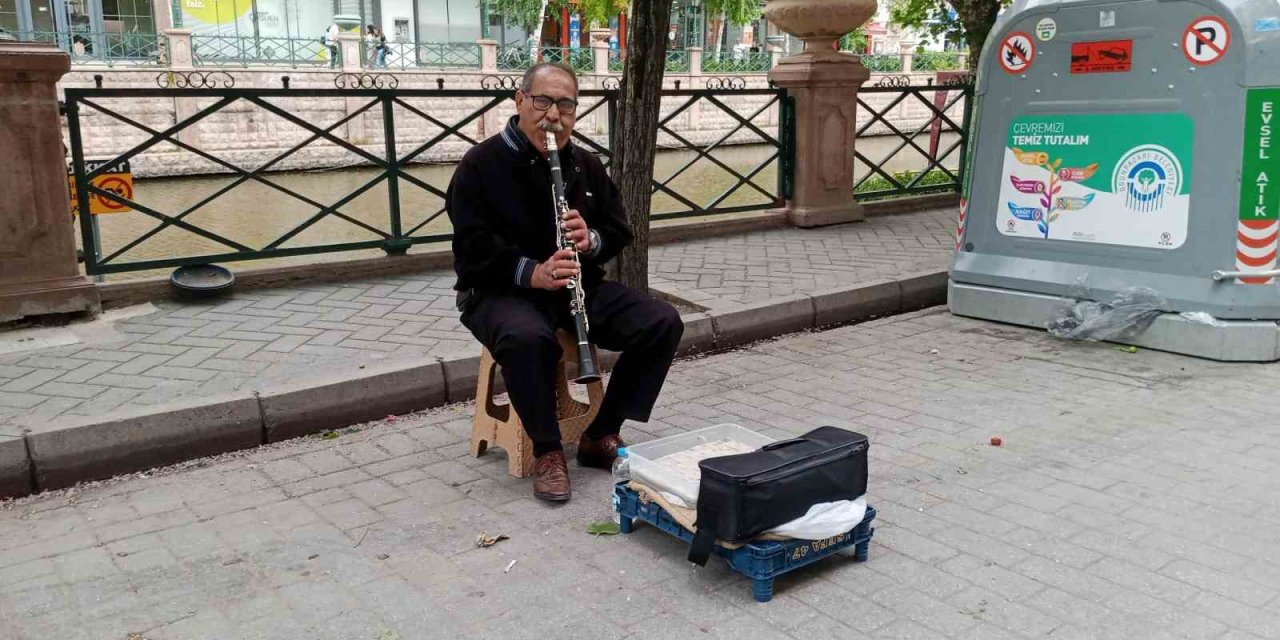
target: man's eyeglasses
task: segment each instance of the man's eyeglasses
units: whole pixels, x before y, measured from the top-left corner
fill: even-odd
[[[545,95],[530,96],[534,108],[540,111],[547,111],[553,104],[556,105],[560,113],[564,115],[573,115],[576,111],[578,104],[575,100],[564,98],[557,100]]]

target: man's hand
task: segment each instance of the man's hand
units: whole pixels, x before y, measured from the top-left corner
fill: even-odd
[[[575,245],[579,253],[587,253],[590,249],[590,242],[587,224],[576,209],[571,209],[564,214],[561,219],[562,228],[565,230],[569,238]]]
[[[578,269],[574,260],[574,252],[569,250],[560,250],[543,262],[538,264],[534,269],[530,287],[555,291],[562,288],[568,284],[571,278],[577,275]]]

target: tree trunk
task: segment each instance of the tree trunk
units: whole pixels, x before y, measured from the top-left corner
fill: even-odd
[[[648,256],[652,182],[663,79],[670,22],[670,4],[664,0],[635,0],[631,6],[628,31],[626,64],[624,68],[617,119],[612,174],[619,187],[622,200],[629,214],[629,226],[636,240],[618,256],[618,280],[623,284],[644,291],[648,291]]]
[[[724,52],[724,45],[726,25],[727,21],[726,13],[723,9],[716,24],[716,38],[717,44],[716,48],[717,58],[718,62]]]
[[[964,37],[969,48],[969,66],[972,73],[977,73],[980,55],[983,47],[1000,9],[1000,0],[950,0],[951,7],[956,10],[957,15],[964,28]]]
[[[548,0],[542,0],[538,16],[538,21],[535,27],[531,28],[530,45],[530,65],[540,63],[540,54],[542,34],[545,24]]]

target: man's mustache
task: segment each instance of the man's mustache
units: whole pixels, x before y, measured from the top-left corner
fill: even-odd
[[[538,123],[538,127],[545,132],[559,133],[564,131],[564,126],[558,122],[543,121]]]

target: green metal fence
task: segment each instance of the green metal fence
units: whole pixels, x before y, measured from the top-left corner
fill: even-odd
[[[860,88],[857,102],[859,117],[855,140],[863,140],[863,147],[855,146],[855,194],[860,201],[935,193],[958,192],[963,184],[965,167],[963,162],[970,142],[970,122],[973,98],[972,76],[956,75],[945,82],[911,86],[911,76],[884,76],[874,85]],[[898,143],[887,152],[870,158],[862,150],[866,145],[865,137],[873,135],[888,136]],[[921,113],[916,127],[900,127],[896,122],[911,121],[905,115],[912,112]],[[893,169],[907,165],[915,167],[911,169]]]
[[[478,43],[456,42],[430,43],[388,42],[383,56],[378,58],[376,50],[371,50],[367,44],[363,47],[365,67],[376,67],[380,64],[385,68],[398,69],[423,68],[458,68],[479,69],[482,63],[481,48]]]
[[[446,214],[441,204],[435,211],[404,208],[401,193],[418,189],[443,203],[444,188],[408,170],[425,162],[427,152],[445,145],[464,149],[479,142],[476,122],[483,118],[501,124],[498,112],[507,113],[519,76],[485,77],[482,89],[398,89],[393,75],[352,76],[337,89],[289,89],[287,75],[280,89],[239,89],[229,73],[200,72],[160,74],[158,89],[68,88],[65,92],[72,170],[87,272],[92,275],[377,248],[389,254],[402,254],[415,245],[449,241],[452,235],[436,221]],[[708,89],[667,91],[659,135],[666,151],[676,153],[680,167],[653,177],[656,219],[732,213],[781,205],[790,194],[794,153],[794,106],[783,89],[726,89],[712,78]],[[94,181],[114,166],[133,161],[159,144],[207,163],[230,176],[195,202],[166,206],[153,199],[165,189],[123,191]],[[290,187],[280,170],[283,162],[303,150],[351,155],[363,172],[349,177],[355,185],[333,201]],[[248,168],[243,149],[227,147],[224,139],[204,149],[183,133],[225,119],[227,112],[272,120],[273,131],[288,148]],[[610,164],[613,154],[619,90],[582,90],[574,141]],[[132,210],[131,216],[144,216],[155,224],[135,237],[114,239],[105,252],[100,229],[90,212],[90,198]],[[228,205],[229,193],[248,183],[278,194],[304,214],[299,222],[270,219],[283,213],[266,204],[251,213]],[[169,125],[147,123],[130,116],[138,103],[189,97],[198,109]],[[113,137],[119,149],[110,156],[85,160],[85,118],[92,116],[125,125]],[[715,109],[728,115],[732,129],[704,141],[679,124]],[[725,188],[689,193],[692,166],[712,166]],[[311,235],[321,224],[356,229],[362,239],[342,242],[312,242]],[[362,197],[385,198],[385,216],[378,220],[350,211],[351,204]],[[203,249],[176,256],[163,239],[178,232],[188,234]],[[763,145],[747,164],[718,155],[728,144]],[[298,111],[298,104],[326,102],[341,116],[328,123]],[[246,224],[281,230],[267,240],[250,240],[244,234]],[[130,251],[149,244],[161,251],[140,258]],[[368,129],[357,140],[350,131],[357,124]],[[422,139],[424,122],[432,132]],[[729,103],[751,105],[745,110]],[[766,178],[771,167],[777,177]]]
[[[264,37],[260,38],[211,34],[195,34],[191,36],[193,62],[197,66],[225,67],[234,66],[246,67],[251,66],[313,67],[336,66],[331,49],[318,38]]]
[[[15,34],[19,41],[31,41],[55,45],[68,53],[75,64],[138,65],[148,65],[163,62],[165,55],[165,38],[162,34],[139,32],[75,32],[23,31]]]
[[[917,72],[946,71],[963,69],[966,55],[948,51],[926,51],[916,53],[913,57],[912,71]]]
[[[726,53],[704,52],[702,60],[702,72],[707,73],[764,73],[769,71],[771,67],[771,56],[768,52]]]
[[[527,69],[535,62],[556,62],[564,64],[572,68],[579,73],[588,73],[594,71],[594,58],[591,49],[584,47],[575,50],[567,47],[540,47],[537,60],[533,59],[530,47],[523,45],[510,45],[499,48],[497,66],[500,71],[521,71]]]
[[[690,70],[690,55],[688,51],[684,50],[669,50],[666,52],[665,73],[688,73]]]
[[[873,72],[882,73],[894,73],[901,72],[903,68],[902,60],[901,56],[894,54],[876,54],[874,55],[861,55],[860,57],[862,62],[866,68]]]

